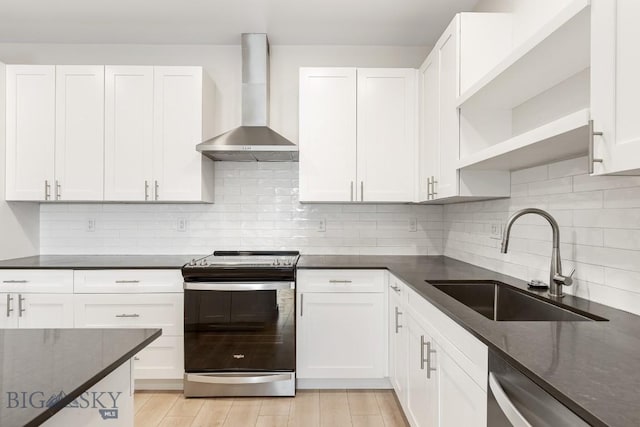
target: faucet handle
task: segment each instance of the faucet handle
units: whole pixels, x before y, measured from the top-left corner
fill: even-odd
[[[571,271],[568,276],[557,274],[554,277],[554,281],[560,284],[567,286],[571,286],[573,283],[573,276],[575,272],[575,266]]]

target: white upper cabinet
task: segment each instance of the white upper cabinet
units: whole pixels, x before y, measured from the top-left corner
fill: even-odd
[[[212,120],[214,85],[201,67],[154,67],[153,176],[153,199],[159,201],[213,201],[213,161],[197,152],[195,146],[204,140],[213,136]]]
[[[415,187],[417,154],[417,131],[416,118],[417,102],[416,69],[300,68],[300,202],[410,202],[415,200]]]
[[[419,108],[419,177],[417,181],[417,200],[421,202],[432,201],[443,203],[460,201],[466,198],[474,199],[508,197],[510,193],[510,180],[508,172],[488,170],[460,171],[458,165],[461,155],[460,131],[462,126],[458,106],[462,76],[467,86],[478,78],[476,73],[463,73],[461,53],[463,45],[461,37],[463,25],[479,27],[471,17],[477,15],[494,15],[492,14],[458,14],[446,29],[425,61],[420,68]],[[466,51],[473,50],[467,47]]]
[[[425,201],[430,199],[432,192],[432,184],[436,176],[439,176],[440,163],[439,158],[439,134],[440,130],[439,123],[439,67],[438,54],[434,50],[427,58],[419,70],[419,132],[420,136],[419,143],[419,161],[418,200]]]
[[[53,192],[55,200],[81,200],[92,201],[103,200],[104,166],[104,66],[56,66],[56,107],[55,114],[56,120],[55,143],[55,188]]]
[[[52,190],[54,183],[55,119],[55,66],[23,66],[9,65],[6,69],[6,88],[7,92],[6,117],[6,200],[35,201],[52,200],[54,196]]]
[[[417,131],[416,120],[417,102],[416,69],[357,69],[357,164],[358,188],[361,201],[402,202],[413,201],[415,197],[417,146]]]
[[[349,202],[354,200],[355,194],[356,169],[356,68],[301,68],[300,73],[299,116],[299,174],[300,202]]]
[[[600,131],[603,135],[594,135],[590,152],[597,161],[590,162],[594,174],[640,174],[640,108],[638,102],[640,98],[640,56],[636,45],[640,39],[640,3],[636,0],[592,0],[591,43],[591,116],[593,120],[595,133]]]
[[[448,27],[438,42],[435,48],[438,59],[439,70],[438,74],[439,80],[439,158],[440,164],[438,178],[431,188],[436,199],[457,196],[459,188],[457,164],[460,152],[459,143],[459,120],[456,102],[459,92],[459,57],[458,53],[459,17],[456,17]]]
[[[106,66],[105,72],[105,199],[117,201],[139,201],[152,200],[153,132],[153,109],[154,103],[153,66]]]

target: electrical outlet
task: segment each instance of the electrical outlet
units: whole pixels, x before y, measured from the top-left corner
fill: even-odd
[[[88,219],[86,226],[86,231],[89,232],[95,232],[96,228],[96,223],[95,219]]]
[[[489,224],[490,238],[495,239],[500,239],[502,238],[503,230],[504,225],[502,223],[498,222],[494,222]]]
[[[326,220],[324,219],[322,219],[318,221],[317,227],[317,231],[320,232],[326,232]]]
[[[410,218],[408,222],[408,228],[409,232],[417,232],[417,218]]]
[[[180,232],[186,232],[188,227],[188,223],[187,219],[183,218],[179,218],[177,221],[177,231]]]

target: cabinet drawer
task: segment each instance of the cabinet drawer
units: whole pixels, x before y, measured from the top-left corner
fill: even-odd
[[[0,269],[0,292],[44,293],[73,293],[73,270],[68,270],[35,269],[37,270],[14,269],[10,270]]]
[[[74,292],[79,293],[169,293],[175,292],[183,293],[183,279],[180,270],[134,270],[80,270],[74,271]]]
[[[375,292],[384,292],[387,274],[387,270],[372,270],[324,269],[320,270],[302,269],[297,271],[297,286],[299,292],[329,292],[333,293],[352,292],[364,293]]]
[[[164,335],[174,335],[178,336],[183,334],[183,294],[143,294],[139,295],[123,294],[80,294],[74,296],[75,316],[75,327],[92,328],[162,328]]]
[[[184,370],[183,337],[179,336],[161,336],[144,349],[134,356],[134,379],[183,379]]]
[[[488,347],[417,293],[411,289],[407,288],[408,308],[412,316],[430,332],[446,353],[485,391],[488,372]]]

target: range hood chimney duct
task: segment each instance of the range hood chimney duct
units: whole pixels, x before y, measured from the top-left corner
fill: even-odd
[[[269,117],[269,44],[266,34],[244,33],[242,37],[242,126],[198,144],[195,148],[204,155],[216,161],[298,161],[298,147],[278,133],[268,127]]]

